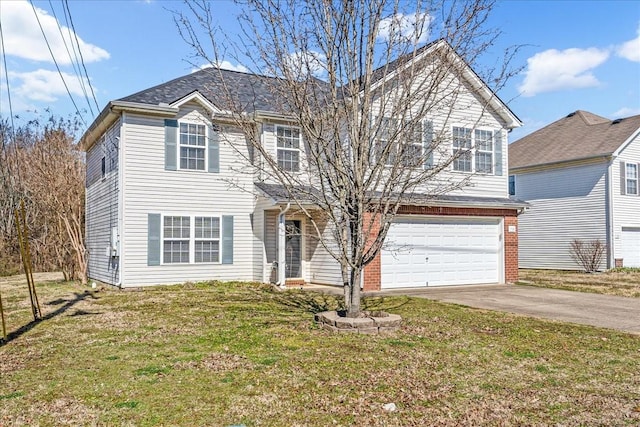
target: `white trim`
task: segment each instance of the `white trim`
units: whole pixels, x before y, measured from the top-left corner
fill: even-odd
[[[636,196],[640,195],[640,168],[638,163],[628,162],[624,162],[625,167],[623,172],[621,169],[621,174],[623,174],[624,180],[624,195],[632,196]],[[635,181],[636,187],[635,192],[631,193],[628,190],[628,181]],[[626,170],[630,167],[635,168],[635,178],[629,178]]]
[[[208,172],[209,143],[210,133],[210,125],[206,120],[199,123],[195,120],[184,119],[177,120],[178,125],[177,128],[176,160],[177,158],[176,170],[181,171],[204,172]],[[185,145],[185,148],[204,149],[204,169],[181,168],[181,150],[182,146],[181,141],[181,133],[180,128],[181,124],[201,126],[205,127],[204,142],[204,146],[190,145]]]
[[[279,168],[278,151],[281,150],[293,152],[298,151],[298,166],[297,170],[290,170],[282,168],[283,171],[288,172],[298,173],[303,169],[302,166],[303,157],[302,153],[302,149],[304,146],[303,138],[301,128],[298,126],[290,125],[274,124],[274,133],[275,161]],[[298,147],[297,149],[293,148],[278,147],[278,128],[289,129],[293,129],[298,130],[299,136]]]
[[[455,169],[455,159],[451,163],[451,171],[455,173],[471,174],[475,174],[489,176],[497,176],[496,173],[495,163],[496,159],[496,142],[495,133],[501,131],[501,129],[495,130],[497,129],[484,126],[473,126],[471,127],[455,124],[450,125],[451,147],[450,154],[455,156],[454,149],[455,151],[454,142],[455,138],[454,133],[454,128],[457,128],[469,130],[471,135],[471,146],[468,150],[471,155],[471,170],[467,171]],[[478,152],[476,141],[476,131],[484,131],[492,133],[491,170],[491,172],[487,172],[477,171],[476,159],[476,155]],[[481,153],[488,153],[490,152],[480,150]]]
[[[227,111],[221,110],[214,105],[207,99],[197,90],[169,104],[169,106],[175,108],[179,108],[183,105],[192,101],[198,102],[200,104],[213,115],[218,114],[223,114],[221,115],[232,114]]]
[[[223,227],[221,214],[199,213],[183,213],[166,212],[160,214],[161,218],[160,223],[160,266],[176,266],[187,265],[191,266],[204,265],[218,265],[222,264],[222,257],[223,253],[222,240]],[[189,248],[188,262],[170,262],[168,263],[164,261],[164,245],[165,241],[164,228],[164,221],[166,217],[185,217],[189,218],[189,239],[182,238],[168,239],[171,240],[188,240]],[[215,241],[216,239],[196,239],[195,234],[195,217],[217,218],[219,222],[219,236],[217,240],[219,242],[218,261],[206,262],[195,262],[195,242],[204,240],[211,241]]]

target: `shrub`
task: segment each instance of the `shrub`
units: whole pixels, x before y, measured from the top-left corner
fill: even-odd
[[[587,241],[576,239],[571,242],[571,256],[574,261],[580,265],[581,265],[585,272],[590,273],[598,271],[606,248],[604,243],[598,239]]]

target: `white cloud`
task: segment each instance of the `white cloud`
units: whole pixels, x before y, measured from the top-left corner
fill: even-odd
[[[230,61],[224,60],[215,64],[217,68],[228,70],[242,72],[246,73],[250,70],[242,64],[233,65]],[[205,69],[209,68],[213,68],[213,65],[209,63],[200,66],[191,70],[192,73]]]
[[[73,62],[67,50],[65,43],[72,55],[76,36],[69,28],[58,23],[56,19],[45,11],[36,7],[37,19],[34,9],[27,0],[13,1],[2,2],[0,19],[2,20],[2,25],[6,54],[30,60],[49,62],[53,62],[52,58],[38,23],[38,18],[54,55],[59,65],[69,65]],[[94,62],[109,58],[109,53],[100,47],[87,43],[78,36],[78,42],[85,62]]]
[[[410,41],[418,43],[422,43],[427,41],[429,36],[429,27],[433,18],[426,13],[418,13],[406,14],[398,13],[398,14],[382,19],[379,24],[379,28],[377,38],[383,40],[387,41],[401,37]]]
[[[637,115],[640,115],[640,108],[623,107],[611,114],[611,117],[616,118],[624,118]]]
[[[637,37],[622,44],[616,48],[617,55],[626,59],[636,62],[640,62],[640,25],[637,32]]]
[[[67,97],[68,95],[60,74],[56,71],[40,69],[30,72],[15,72],[9,71],[8,76],[10,80],[17,83],[11,83],[12,91],[12,98],[17,98],[18,101],[25,102],[28,100],[42,102],[53,102],[62,96]],[[80,97],[84,97],[84,93],[82,87],[82,82],[88,88],[88,83],[85,78],[83,82],[74,74],[62,73],[71,94]]]
[[[289,54],[288,61],[288,65],[290,69],[294,73],[296,78],[305,78],[309,75],[319,78],[322,78],[326,73],[327,68],[326,65],[326,57],[322,54],[315,51],[310,50],[306,51],[300,51]]]
[[[523,83],[518,88],[522,96],[533,96],[540,93],[575,88],[593,87],[600,84],[596,77],[590,71],[605,62],[609,56],[609,51],[595,48],[582,49],[572,48],[561,51],[554,49],[547,50],[536,54],[527,60],[528,65]]]

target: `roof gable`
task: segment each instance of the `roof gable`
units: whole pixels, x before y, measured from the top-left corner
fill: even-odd
[[[612,155],[633,135],[640,130],[640,115],[619,119],[613,121],[586,111],[578,110],[555,122],[514,142],[509,145],[509,169],[516,169]]]

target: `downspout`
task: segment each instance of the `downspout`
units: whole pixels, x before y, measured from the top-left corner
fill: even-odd
[[[281,208],[278,217],[278,229],[277,227],[278,236],[277,234],[278,248],[277,260],[278,266],[278,278],[277,283],[281,288],[285,288],[286,284],[285,269],[285,251],[286,239],[285,216],[287,212],[291,207],[291,203],[289,201],[284,209]]]
[[[607,269],[615,268],[615,240],[613,214],[614,216],[614,204],[613,181],[614,156],[612,156],[607,167],[607,184],[605,200],[606,218],[605,225],[606,223],[606,231],[608,254]]]

